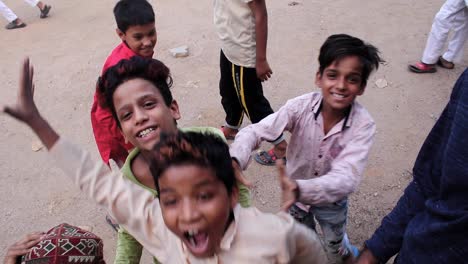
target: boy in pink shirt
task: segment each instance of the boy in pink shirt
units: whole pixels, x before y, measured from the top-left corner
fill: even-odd
[[[364,107],[355,101],[356,97],[363,94],[369,75],[382,61],[376,48],[355,37],[341,34],[330,36],[321,47],[319,58],[320,67],[316,74],[316,85],[321,88],[321,93],[316,92],[303,95],[290,100],[280,109],[259,122],[242,129],[231,146],[230,153],[243,170],[247,167],[251,153],[262,141],[275,139],[285,131],[292,133],[286,156],[288,157],[287,172],[297,192],[297,203],[290,208],[290,213],[299,221],[315,230],[315,218],[319,223],[324,233],[325,245],[330,262],[339,262],[357,253],[357,249],[349,243],[345,231],[347,211],[347,198],[358,186],[364,169],[375,132],[375,125],[373,119]]]

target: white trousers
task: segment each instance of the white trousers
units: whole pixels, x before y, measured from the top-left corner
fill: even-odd
[[[463,55],[463,48],[468,36],[468,8],[464,0],[447,0],[436,15],[433,22],[432,26],[422,58],[421,62],[428,64],[432,64],[436,63],[440,55],[446,60],[452,62],[456,62],[460,61]],[[449,41],[447,50],[442,56],[442,51],[451,29],[453,31],[453,35],[450,41]]]
[[[2,0],[0,0],[0,12],[5,19],[9,22],[11,22],[17,19],[18,18],[16,14],[9,8],[4,4]],[[33,7],[34,7],[38,4],[39,0],[23,0],[26,2]]]

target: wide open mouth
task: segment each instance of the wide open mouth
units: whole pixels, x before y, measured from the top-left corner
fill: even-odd
[[[206,253],[208,249],[209,239],[208,234],[205,232],[200,231],[196,230],[188,230],[190,231],[185,231],[183,234],[183,240],[185,244],[193,255],[198,256],[202,255]]]

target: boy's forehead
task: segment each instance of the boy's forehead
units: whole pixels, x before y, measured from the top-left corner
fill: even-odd
[[[156,30],[155,24],[156,23],[152,22],[151,23],[139,25],[130,25],[127,29],[125,33],[130,33],[134,34],[139,33],[145,33],[149,31]]]
[[[361,71],[363,67],[363,65],[362,61],[360,57],[356,55],[348,55],[350,56],[346,56],[340,57],[336,59],[329,65],[324,69],[336,68],[340,66],[345,60],[348,67],[349,65],[350,67],[355,69]]]

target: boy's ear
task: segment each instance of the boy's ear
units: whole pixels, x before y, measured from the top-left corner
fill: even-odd
[[[176,120],[179,120],[181,117],[178,104],[176,100],[173,100],[170,105],[169,107],[173,118]]]
[[[125,33],[120,30],[121,29],[116,28],[116,32],[119,37],[122,41],[125,41]]]
[[[125,141],[125,144],[128,144],[129,143],[128,139],[121,129],[119,129],[119,130]]]
[[[315,82],[316,86],[320,86],[320,83],[322,75],[321,75],[320,71],[317,71],[316,74]]]
[[[358,93],[359,96],[363,94],[365,91],[366,85],[362,84],[364,85],[361,85],[360,91]]]

